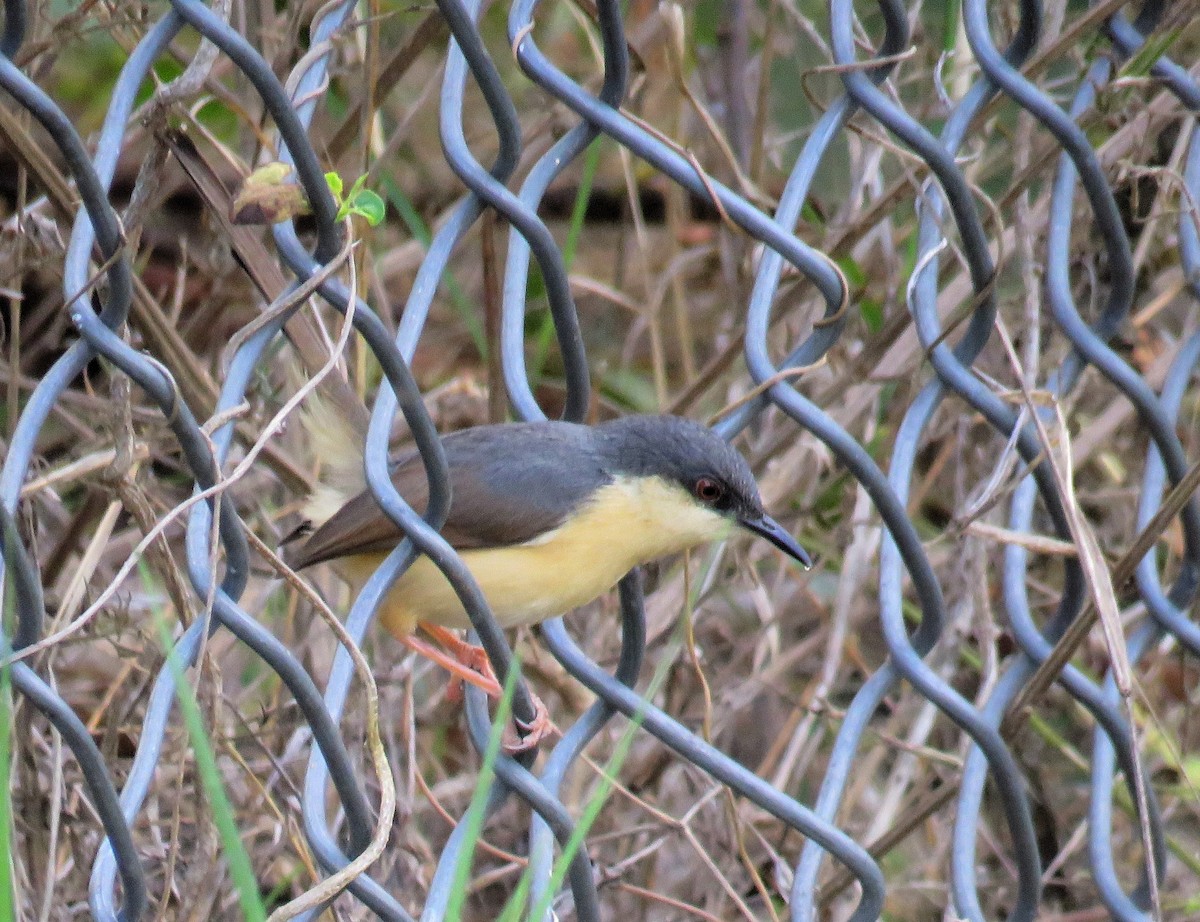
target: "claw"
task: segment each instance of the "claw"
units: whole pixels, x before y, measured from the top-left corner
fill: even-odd
[[[514,756],[536,749],[540,742],[557,730],[544,703],[538,696],[530,694],[535,710],[535,717],[527,723],[514,717],[511,725],[506,729],[502,743],[502,749],[506,755]]]

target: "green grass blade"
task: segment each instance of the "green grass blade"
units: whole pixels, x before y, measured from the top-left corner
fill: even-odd
[[[574,857],[583,846],[585,840],[610,794],[621,767],[627,758],[635,736],[644,719],[644,712],[640,709],[630,721],[605,765],[595,789],[589,797],[568,841],[554,864],[548,884],[529,917],[532,922],[539,922],[547,916],[554,897],[562,886]],[[671,662],[673,658],[661,660],[659,673],[646,693],[647,700],[654,694],[662,678],[667,675],[668,669],[663,667]]]
[[[944,6],[943,14],[942,51],[947,52],[953,52],[957,46],[958,28],[961,10],[961,0],[949,0]]]
[[[598,170],[603,138],[597,138],[588,147],[584,159],[582,175],[573,206],[567,236],[562,249],[564,264],[569,272],[576,253],[594,182]]]
[[[1182,28],[1167,29],[1160,34],[1152,34],[1137,53],[1127,61],[1120,71],[1119,78],[1143,78],[1149,75],[1153,67],[1157,62],[1171,47],[1178,40],[1182,33]]]
[[[589,797],[569,839],[553,866],[548,884],[538,903],[527,918],[532,922],[541,922],[548,914],[554,897],[562,886],[574,857],[583,846],[586,837],[608,799],[620,769],[627,758],[635,736],[644,719],[644,710],[639,710],[632,717],[604,767],[599,783]],[[652,700],[665,680],[682,647],[678,628],[672,644],[665,652],[642,697],[647,701]],[[528,868],[497,922],[516,922],[519,916],[520,907],[524,905],[529,886]]]
[[[482,311],[466,292],[453,273],[447,270],[443,276],[443,282],[451,303],[481,357],[487,359],[487,345],[485,333],[481,320]],[[380,186],[387,201],[395,208],[411,234],[427,250],[432,240],[431,231],[411,201],[395,180],[385,174],[380,177]]]
[[[17,919],[12,873],[12,826],[13,816],[10,783],[13,722],[13,704],[11,690],[11,666],[0,667],[0,776],[5,781],[0,790],[0,919]],[[11,578],[4,578],[3,583],[5,617],[4,624],[12,624],[10,615],[13,605]]]
[[[506,903],[501,915],[497,918],[496,922],[520,922],[520,913],[527,903],[532,883],[532,875],[530,865],[527,864],[524,871],[518,881],[517,886]]]
[[[249,922],[264,922],[266,913],[248,855],[242,842],[234,820],[234,812],[220,777],[213,746],[208,736],[194,692],[187,680],[184,669],[165,623],[160,619],[158,625],[160,637],[175,684],[176,695],[194,753],[196,765],[208,800],[244,918]]]
[[[499,754],[502,738],[511,713],[511,704],[519,671],[518,662],[515,658],[507,676],[503,693],[493,722],[479,775],[465,819],[464,843],[456,862],[451,896],[446,909],[446,919],[456,922],[461,919],[475,850],[482,832],[484,811],[495,773],[494,766]]]

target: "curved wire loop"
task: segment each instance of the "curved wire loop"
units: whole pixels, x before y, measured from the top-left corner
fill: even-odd
[[[307,842],[323,872],[338,873],[371,843],[376,820],[341,725],[354,676],[350,651],[338,646],[323,692],[292,652],[240,603],[251,569],[249,543],[225,469],[234,442],[234,417],[299,303],[274,317],[238,346],[226,370],[208,433],[163,364],[129,346],[121,334],[136,290],[130,255],[108,195],[139,87],[169,44],[186,28],[216,45],[260,99],[279,137],[278,158],[291,165],[312,207],[314,234],[303,239],[290,219],[273,227],[273,243],[296,289],[318,277],[314,295],[350,321],[383,371],[364,445],[365,478],[376,500],[406,536],[366,583],[345,618],[347,635],[361,645],[385,595],[419,554],[431,558],[458,593],[498,676],[516,668],[509,645],[463,561],[439,533],[452,501],[444,451],[409,365],[454,251],[488,208],[510,224],[501,298],[500,361],[508,402],[521,420],[544,419],[524,359],[531,257],[541,274],[563,368],[565,420],[584,421],[593,399],[585,340],[562,250],[538,213],[550,185],[599,138],[625,147],[762,244],[744,317],[746,369],[761,390],[715,426],[731,440],[771,409],[780,411],[821,442],[870,497],[884,529],[879,571],[879,619],[890,656],[854,695],[833,740],[811,810],[690,731],[636,691],[647,644],[642,582],[636,571],[621,582],[621,654],[611,674],[589,659],[558,618],[541,626],[545,646],[597,699],[536,766],[536,753],[498,760],[484,818],[514,797],[529,808],[530,905],[569,898],[549,892],[556,850],[566,849],[577,827],[560,794],[588,744],[619,714],[804,838],[789,895],[791,920],[817,919],[819,872],[829,854],[862,888],[850,919],[869,922],[882,916],[886,889],[883,871],[867,849],[836,823],[858,748],[884,698],[905,679],[968,738],[949,852],[951,895],[958,916],[982,921],[976,848],[985,784],[992,780],[1007,825],[1015,877],[1008,918],[1031,921],[1041,905],[1041,862],[1025,780],[999,729],[1010,705],[1082,609],[1089,592],[1078,560],[1065,558],[1055,611],[1039,626],[1028,594],[1030,551],[1018,542],[1004,546],[1001,588],[1009,626],[1018,648],[982,701],[971,703],[937,671],[936,649],[950,632],[942,586],[907,509],[919,452],[944,398],[959,397],[1028,465],[1012,493],[1007,527],[1030,534],[1039,510],[1059,538],[1072,539],[1069,514],[1031,416],[987,384],[977,367],[998,323],[997,268],[989,232],[959,158],[986,107],[1003,97],[1032,115],[1060,149],[1050,196],[1044,297],[1070,352],[1041,388],[1061,401],[1091,365],[1130,402],[1150,438],[1135,521],[1144,529],[1189,469],[1175,421],[1200,357],[1200,332],[1182,342],[1159,393],[1109,345],[1135,300],[1135,265],[1111,186],[1080,124],[1112,77],[1113,63],[1098,57],[1075,89],[1068,113],[1021,72],[1039,39],[1043,9],[1038,0],[1021,0],[1016,31],[1004,52],[992,40],[986,0],[963,0],[964,33],[981,72],[949,110],[936,135],[909,113],[887,85],[910,43],[909,12],[899,0],[878,0],[883,36],[874,57],[859,61],[853,0],[830,0],[828,39],[843,92],[826,107],[800,146],[773,214],[703,172],[693,157],[621,110],[630,82],[630,60],[620,0],[598,0],[593,13],[601,52],[596,90],[556,68],[536,41],[539,0],[512,0],[507,33],[519,71],[572,114],[576,122],[519,178],[523,141],[517,107],[479,31],[480,0],[437,0],[449,31],[438,123],[446,161],[467,190],[429,245],[393,334],[374,308],[328,271],[346,248],[345,232],[309,131],[328,85],[334,40],[357,8],[353,0],[333,0],[315,13],[308,32],[310,49],[284,84],[250,41],[199,0],[175,0],[132,51],[115,83],[93,155],[61,108],[15,64],[30,26],[25,3],[6,0],[0,46],[0,86],[45,129],[60,153],[80,201],[62,274],[66,309],[81,337],[45,373],[22,409],[0,471],[0,578],[11,583],[16,617],[13,638],[0,637],[14,688],[49,720],[77,759],[104,836],[90,875],[89,904],[96,919],[142,919],[150,898],[132,827],[152,787],[176,696],[171,673],[161,669],[147,698],[136,751],[120,792],[86,726],[22,651],[42,639],[46,621],[39,574],[16,526],[18,503],[44,426],[64,392],[97,357],[129,376],[161,412],[195,483],[185,542],[188,577],[204,615],[176,638],[174,654],[193,665],[210,633],[225,628],[280,678],[312,733],[300,807]],[[839,169],[831,153],[857,113],[884,128],[931,171],[917,203],[916,257],[906,304],[932,374],[904,411],[885,469],[847,429],[808,399],[789,374],[823,359],[843,337],[850,311],[846,280],[829,256],[802,240],[799,223],[820,169]],[[1115,919],[1143,921],[1167,863],[1162,815],[1153,791],[1135,787],[1145,774],[1113,675],[1098,684],[1068,665],[1056,680],[1094,719],[1087,854],[1100,896]],[[1200,627],[1187,615],[1200,583],[1200,506],[1194,498],[1179,515],[1184,548],[1169,588],[1153,551],[1136,566],[1137,589],[1148,615],[1126,638],[1131,663],[1166,638],[1200,654]],[[358,874],[345,890],[381,919],[432,922],[445,916],[471,819],[464,816],[450,835],[422,901],[413,883]],[[1106,299],[1094,318],[1084,320],[1072,299],[1070,237],[1078,188],[1084,191],[1107,266]],[[1200,302],[1200,130],[1196,128],[1187,149],[1177,240],[1187,285]],[[425,464],[430,502],[419,516],[391,484],[387,446],[399,411]],[[1113,850],[1113,787],[1120,770],[1149,840],[1127,892]],[[783,272],[791,266],[812,286],[806,335],[798,342],[776,343],[773,319]],[[961,328],[946,329],[938,276],[952,232],[973,291]],[[1115,12],[1102,25],[1119,58],[1137,56],[1165,11],[1160,0],[1148,0],[1132,22]],[[574,917],[589,922],[602,918],[600,894],[586,844],[571,856],[566,879]],[[480,90],[497,140],[497,157],[486,167],[470,150],[463,121],[469,80]],[[1191,112],[1200,112],[1200,87],[1187,70],[1164,56],[1149,71]],[[490,727],[486,701],[472,688],[467,697],[469,739],[482,753]],[[518,681],[513,714],[526,722],[535,714],[528,689]],[[914,628],[905,621],[906,594],[920,614]]]

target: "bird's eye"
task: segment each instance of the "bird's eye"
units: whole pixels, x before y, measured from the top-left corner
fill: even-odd
[[[694,492],[697,498],[706,503],[713,503],[719,500],[724,494],[724,489],[721,484],[714,480],[709,478],[701,478],[695,483]]]

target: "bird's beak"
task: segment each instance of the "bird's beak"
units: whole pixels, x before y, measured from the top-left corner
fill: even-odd
[[[812,561],[809,555],[783,527],[768,515],[764,514],[756,518],[739,518],[739,525],[765,538],[778,548],[801,563],[807,569],[811,569]]]

